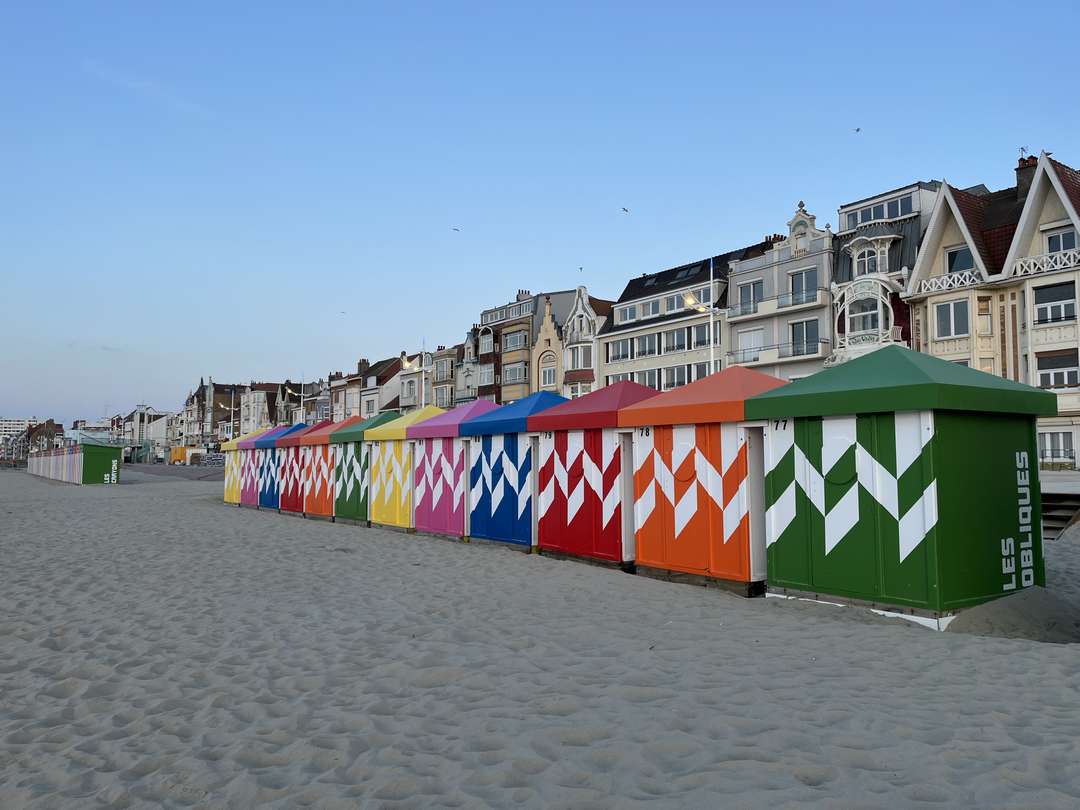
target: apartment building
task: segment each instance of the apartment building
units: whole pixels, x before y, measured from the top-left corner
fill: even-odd
[[[773,242],[770,236],[760,243],[631,280],[613,306],[613,315],[600,329],[598,339],[601,385],[630,380],[661,390],[670,390],[722,369],[724,359],[721,342],[730,263],[763,255]]]
[[[464,342],[450,347],[440,345],[431,355],[431,385],[432,399],[427,402],[443,409],[449,409],[459,404],[456,398],[456,382],[455,378],[464,352]]]
[[[462,404],[473,401],[478,397],[479,368],[478,355],[478,344],[479,326],[474,324],[472,328],[467,332],[461,347],[454,371],[454,384],[453,391],[455,404]]]
[[[560,328],[565,321],[576,294],[575,289],[534,295],[529,290],[519,289],[513,302],[482,311],[477,333],[477,396],[502,404],[513,402],[539,390],[539,371],[533,356],[540,339],[540,331],[550,302],[553,324]],[[555,345],[549,344],[542,347],[553,351]],[[551,341],[550,335],[543,340]]]
[[[919,247],[941,187],[940,181],[919,181],[906,186],[843,205],[838,210],[840,230],[834,236],[833,281],[831,285],[833,328],[833,349],[825,365],[839,363],[890,344],[914,346],[908,305],[902,297],[919,252]]]
[[[403,352],[401,354],[400,390],[398,410],[405,413],[433,404],[433,354],[423,351],[410,356]]]
[[[725,318],[727,351],[725,364],[748,366],[780,378],[795,379],[806,376],[820,369],[831,351],[833,324],[829,286],[832,279],[833,235],[828,224],[824,230],[816,228],[816,216],[808,211],[800,200],[796,211],[787,224],[787,235],[773,235],[771,245],[761,254],[730,262]]]
[[[224,421],[231,421],[233,435],[239,435],[242,425],[240,403],[242,394],[247,387],[239,384],[216,384],[211,377],[206,383],[201,379],[198,387],[187,396],[182,413],[181,425],[182,443],[186,446],[207,446],[219,442],[219,424]]]
[[[1008,378],[1055,391],[1058,397],[1058,416],[1039,419],[1040,460],[1046,465],[1074,467],[1080,420],[1080,339],[1076,323],[1076,290],[1080,275],[1080,173],[1046,154],[1021,158],[1015,169],[1015,185],[991,193],[983,184],[962,190],[946,184],[934,210],[905,296],[911,307],[919,350]]]
[[[532,391],[547,390],[571,398],[580,396],[593,390],[598,378],[597,347],[597,334],[610,316],[614,302],[590,296],[585,286],[578,286],[569,300],[569,307],[561,319],[550,295],[544,296],[543,313],[534,343],[531,360],[533,372]]]
[[[399,410],[400,404],[402,359],[400,355],[370,364],[363,376],[362,387],[359,391],[359,398],[361,410],[360,415],[367,419],[384,411]]]

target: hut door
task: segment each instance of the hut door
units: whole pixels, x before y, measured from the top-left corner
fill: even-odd
[[[633,563],[636,559],[636,541],[634,521],[634,506],[635,500],[634,491],[633,432],[618,433],[619,450],[621,465],[619,474],[621,534],[622,558],[623,562]]]
[[[762,426],[745,428],[747,455],[747,490],[750,538],[750,582],[764,582],[767,577],[764,508],[764,431]]]

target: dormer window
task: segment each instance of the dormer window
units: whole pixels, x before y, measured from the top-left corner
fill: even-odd
[[[953,273],[974,270],[973,254],[967,246],[946,250],[946,265],[948,273]]]
[[[856,253],[856,275],[861,276],[878,272],[878,255],[876,250],[872,248],[867,248]]]

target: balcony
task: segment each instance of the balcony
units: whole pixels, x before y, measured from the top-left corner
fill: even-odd
[[[920,282],[917,294],[923,294],[961,289],[982,283],[981,275],[972,269],[924,279]]]
[[[826,339],[820,339],[816,341],[808,341],[779,344],[768,346],[737,349],[727,353],[727,364],[748,366],[822,358],[827,357],[832,343]]]
[[[1057,252],[1019,258],[1014,261],[1011,275],[1021,277],[1063,270],[1080,270],[1080,247]]]
[[[828,305],[828,290],[821,288],[800,292],[787,292],[775,297],[737,304],[728,308],[726,314],[728,322],[734,322],[769,316],[782,311],[785,313]]]

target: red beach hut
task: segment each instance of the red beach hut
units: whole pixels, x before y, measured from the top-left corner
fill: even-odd
[[[330,424],[330,420],[324,420],[313,425],[296,430],[277,440],[279,471],[280,498],[279,505],[280,512],[304,513],[304,491],[306,466],[304,462],[310,448],[302,447],[303,437]]]
[[[259,506],[260,484],[259,478],[260,458],[254,444],[257,440],[279,435],[288,428],[280,426],[238,441],[237,448],[241,455],[241,481],[240,504],[246,506]]]
[[[486,400],[475,400],[405,429],[407,438],[416,442],[414,481],[414,524],[417,531],[461,537],[465,534],[465,510],[466,470],[464,444],[459,432],[460,424],[464,421],[496,409],[496,404]]]
[[[634,562],[634,530],[628,511],[633,502],[628,479],[622,480],[623,456],[630,451],[629,431],[622,436],[617,431],[619,409],[654,398],[659,392],[642,385],[627,381],[613,384],[528,417],[529,432],[540,431],[538,474],[538,545],[539,549],[630,565]]]

